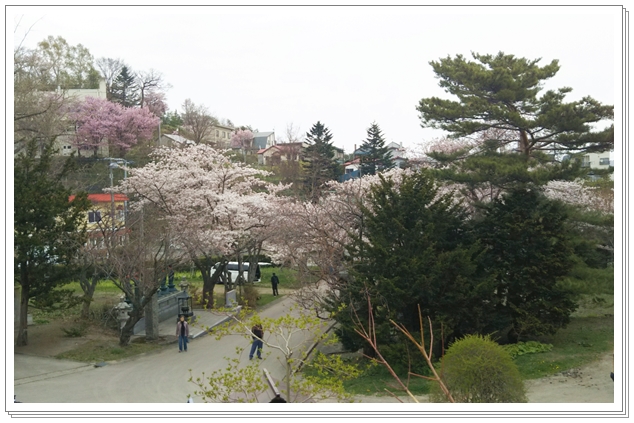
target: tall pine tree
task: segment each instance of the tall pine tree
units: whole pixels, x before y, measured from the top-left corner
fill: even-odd
[[[304,186],[307,196],[314,202],[318,200],[321,194],[325,182],[336,179],[340,173],[339,166],[334,158],[335,151],[331,141],[332,137],[331,133],[319,120],[306,135],[306,141],[309,145],[306,149],[302,163],[304,170]]]
[[[127,66],[123,66],[120,72],[113,82],[111,89],[111,101],[118,103],[126,107],[133,107],[139,105],[139,99],[138,88],[136,82],[136,78],[133,72]]]
[[[360,148],[363,153],[360,158],[360,165],[361,175],[373,175],[381,171],[392,168],[394,165],[391,155],[386,145],[380,127],[375,121],[367,130],[367,138]]]
[[[542,67],[538,66],[539,59],[529,60],[500,52],[496,55],[481,55],[473,52],[474,61],[469,61],[461,55],[430,62],[442,88],[448,93],[456,97],[458,101],[435,97],[421,99],[417,107],[423,127],[439,128],[449,132],[452,137],[469,137],[491,129],[506,130],[509,136],[503,140],[504,145],[511,144],[522,154],[528,157],[539,151],[604,151],[614,148],[614,125],[604,130],[592,130],[593,123],[613,120],[613,106],[604,105],[589,96],[569,103],[564,102],[565,96],[573,90],[569,86],[555,90],[549,90],[538,96],[545,81],[555,76],[560,67],[556,59]]]

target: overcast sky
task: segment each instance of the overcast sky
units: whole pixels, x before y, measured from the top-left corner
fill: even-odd
[[[374,120],[379,124],[387,141],[413,147],[442,133],[421,127],[416,107],[421,97],[444,96],[429,62],[440,58],[473,52],[494,54],[500,51],[529,59],[542,58],[542,65],[558,58],[562,69],[546,84],[546,88],[573,87],[566,100],[575,100],[588,95],[606,104],[620,102],[619,86],[620,74],[621,6],[603,7],[422,7],[252,7],[20,7],[7,8],[7,40],[11,39],[15,24],[22,18],[13,42],[19,42],[28,28],[35,23],[24,43],[32,47],[48,36],[62,36],[70,45],[83,44],[96,59],[102,57],[121,58],[135,71],[157,69],[172,86],[166,93],[170,110],[180,110],[185,98],[204,105],[217,117],[229,119],[236,125],[249,125],[262,131],[275,131],[278,140],[283,138],[287,126],[291,123],[305,134],[317,120],[323,122],[332,132],[334,144],[349,153],[366,138],[366,130]]]

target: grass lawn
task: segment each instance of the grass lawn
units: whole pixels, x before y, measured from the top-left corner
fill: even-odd
[[[540,378],[589,363],[596,360],[605,353],[613,351],[614,341],[614,324],[613,317],[578,317],[572,319],[568,327],[559,331],[555,335],[540,337],[539,342],[553,344],[552,351],[533,354],[529,354],[517,357],[515,361],[523,378],[528,379]]]
[[[397,395],[406,395],[405,392],[384,366],[376,365],[368,369],[359,377],[352,380],[344,381],[344,385],[346,392],[355,395],[389,395],[386,389]],[[406,375],[399,375],[404,384],[408,386],[411,392],[415,395],[420,395],[429,393],[431,382],[425,379],[411,376],[409,382]]]

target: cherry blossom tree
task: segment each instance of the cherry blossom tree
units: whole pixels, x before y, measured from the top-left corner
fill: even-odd
[[[146,93],[144,97],[144,105],[154,116],[161,117],[167,112],[168,108],[166,102],[166,98],[164,92],[155,91],[151,91]]]
[[[231,141],[231,148],[240,148],[243,153],[245,164],[246,162],[246,150],[250,149],[252,146],[254,135],[252,131],[247,129],[245,130],[239,129],[232,134]]]
[[[118,104],[102,99],[87,97],[85,101],[72,110],[69,114],[71,121],[75,123],[76,128],[74,143],[79,150],[93,150],[93,155],[97,155],[100,147],[107,143],[111,155],[118,153],[123,154],[131,147],[140,141],[151,137],[153,131],[158,125],[159,119],[150,113],[149,109],[126,108]]]
[[[276,193],[286,187],[264,182],[261,177],[268,173],[238,163],[234,163],[222,152],[203,143],[180,149],[160,148],[152,154],[153,161],[142,168],[129,169],[130,175],[121,188],[135,198],[140,203],[150,203],[160,210],[173,235],[171,242],[186,251],[196,267],[200,270],[203,277],[203,299],[209,307],[213,305],[211,293],[220,275],[219,271],[211,274],[212,259],[220,257],[238,257],[252,245],[264,242],[265,229],[276,210]]]

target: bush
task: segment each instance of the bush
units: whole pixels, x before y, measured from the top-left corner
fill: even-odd
[[[65,334],[66,337],[82,337],[86,335],[87,331],[87,325],[83,324],[79,324],[79,325],[68,327],[70,328],[62,328],[62,330]]]
[[[513,359],[521,355],[551,351],[553,346],[552,344],[544,344],[537,341],[530,341],[526,342],[519,342],[515,344],[509,344],[503,346],[504,350],[508,352]]]
[[[247,284],[242,286],[242,297],[238,299],[239,304],[251,308],[255,308],[256,306],[257,300],[259,296],[259,292],[253,285]]]
[[[527,402],[525,388],[517,366],[513,363],[510,354],[488,336],[474,335],[469,335],[451,344],[442,361],[442,377],[446,385],[456,402],[485,403],[504,403]],[[432,387],[432,399],[437,402],[445,402],[446,398],[435,383]]]
[[[411,342],[404,340],[400,342],[397,341],[389,345],[380,345],[379,349],[383,357],[391,366],[397,374],[407,374],[408,371],[422,375],[430,375],[430,370],[425,359],[418,349],[411,344]]]

